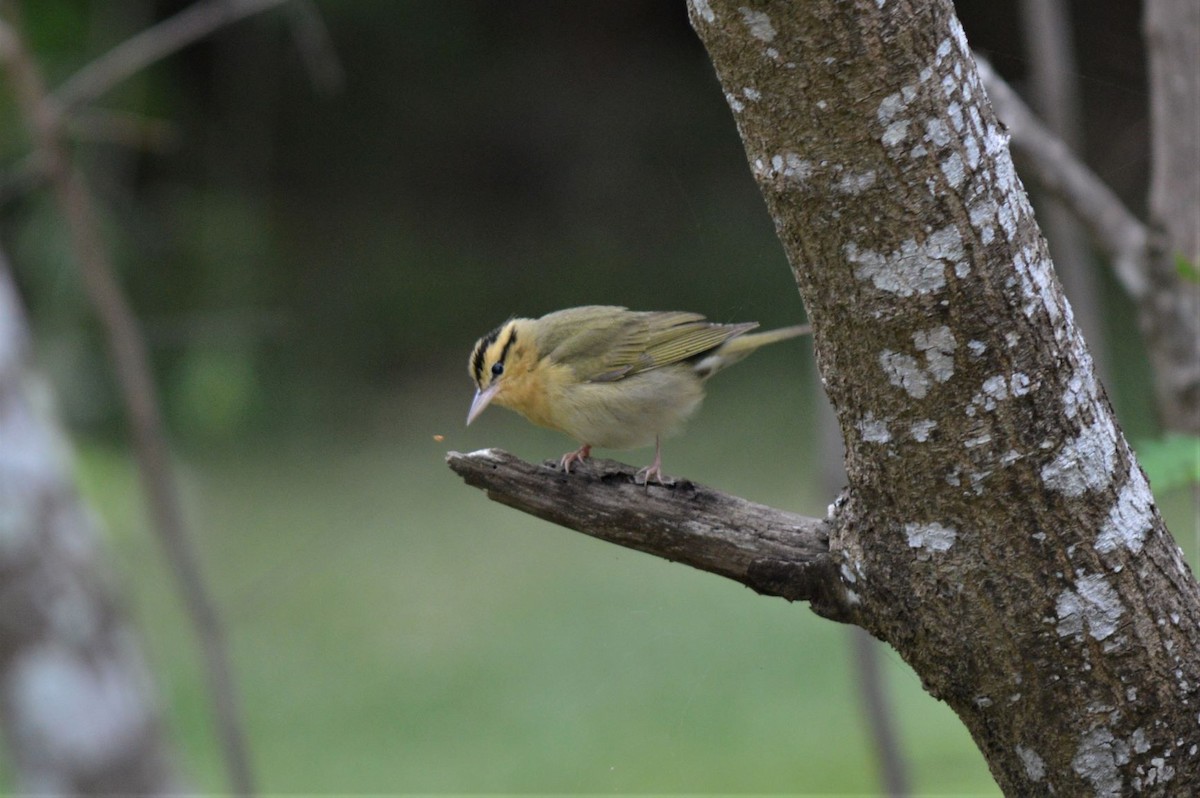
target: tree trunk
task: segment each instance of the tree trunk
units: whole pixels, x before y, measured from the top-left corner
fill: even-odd
[[[46,411],[47,399],[27,365],[27,332],[5,260],[0,252],[0,711],[18,792],[93,795],[167,794],[178,791],[161,723],[153,699],[153,685],[134,634],[127,625],[101,567],[101,553],[91,516],[74,489],[63,436]]]
[[[709,52],[814,325],[818,363],[846,441],[849,489],[833,513],[830,549],[853,620],[895,647],[919,674],[929,692],[947,702],[967,725],[1006,794],[1102,795],[1179,793],[1200,782],[1200,591],[1155,508],[1149,486],[1121,433],[1060,286],[950,2],[739,2],[691,0],[691,20]]]

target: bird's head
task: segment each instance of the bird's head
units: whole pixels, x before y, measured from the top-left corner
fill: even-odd
[[[511,319],[477,340],[468,363],[468,371],[477,389],[467,417],[468,426],[491,402],[519,409],[516,405],[523,377],[529,370],[533,341],[528,329],[529,319]]]

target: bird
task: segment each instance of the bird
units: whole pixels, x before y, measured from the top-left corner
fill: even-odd
[[[469,426],[491,403],[509,408],[537,425],[562,432],[582,445],[560,457],[558,467],[568,474],[572,465],[589,458],[592,448],[629,449],[655,444],[654,462],[635,474],[637,484],[664,483],[661,465],[661,439],[677,431],[702,403],[706,379],[764,345],[811,333],[809,324],[750,334],[758,322],[725,324],[708,321],[702,314],[679,311],[634,311],[621,306],[591,305],[556,311],[535,319],[513,317],[477,340],[468,362],[468,371],[477,389],[466,419]]]

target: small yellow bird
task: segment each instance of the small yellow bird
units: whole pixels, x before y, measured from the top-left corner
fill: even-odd
[[[809,333],[811,327],[803,325],[747,335],[758,323],[720,324],[707,321],[702,315],[685,312],[636,312],[623,307],[597,305],[560,310],[537,319],[513,318],[482,337],[475,345],[467,367],[477,389],[466,420],[468,425],[492,402],[516,411],[535,424],[565,433],[579,442],[581,447],[560,457],[560,468],[569,473],[571,464],[588,458],[592,447],[627,449],[655,444],[654,462],[636,474],[640,485],[652,479],[661,483],[661,437],[676,431],[701,404],[706,379],[764,345]]]

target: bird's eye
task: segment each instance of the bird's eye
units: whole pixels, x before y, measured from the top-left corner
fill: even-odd
[[[491,371],[494,378],[500,377],[503,373],[504,369],[503,363],[497,362],[492,366]]]

